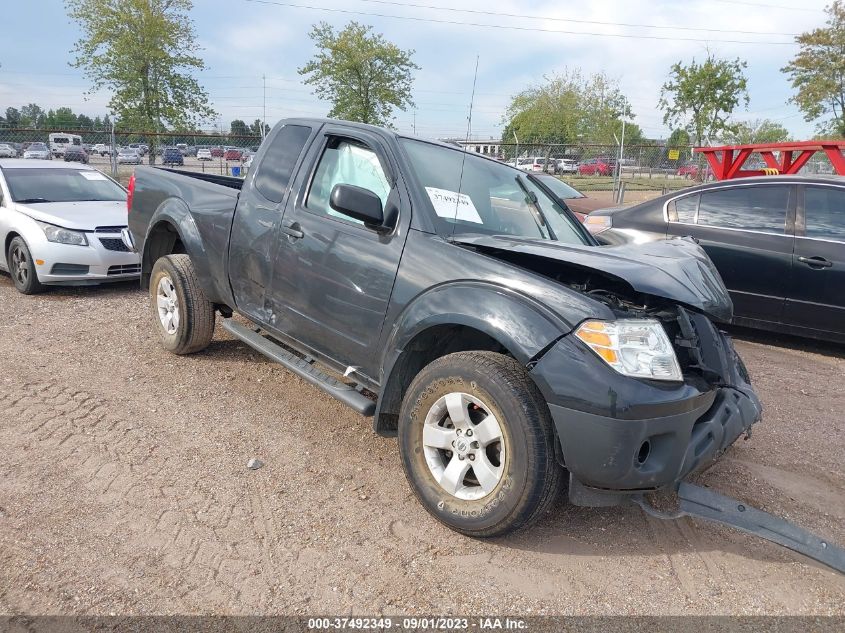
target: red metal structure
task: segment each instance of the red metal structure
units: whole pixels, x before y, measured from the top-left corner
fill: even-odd
[[[845,176],[845,157],[843,153],[845,141],[825,140],[823,141],[810,141],[722,146],[716,147],[697,147],[694,151],[704,154],[716,179],[723,180],[776,173],[788,175],[797,174],[816,152],[825,152],[836,173]],[[742,169],[743,165],[750,155],[755,152],[761,155],[767,166],[765,170],[756,169],[750,170]]]

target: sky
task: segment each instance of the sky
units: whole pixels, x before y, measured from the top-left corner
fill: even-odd
[[[669,133],[656,104],[672,63],[705,57],[708,49],[721,57],[746,59],[750,106],[733,114],[736,120],[773,119],[785,126],[796,139],[811,138],[814,128],[788,100],[793,93],[787,77],[779,71],[797,51],[794,36],[825,24],[824,0],[579,0],[451,0],[195,0],[191,16],[196,26],[198,52],[207,68],[197,75],[220,116],[203,127],[228,126],[232,119],[254,120],[265,115],[269,124],[290,116],[326,116],[330,106],[313,96],[296,72],[315,52],[308,33],[312,24],[324,20],[339,29],[352,20],[367,24],[403,49],[414,49],[413,59],[421,69],[415,73],[414,91],[415,111],[397,112],[394,123],[398,130],[430,138],[465,137],[477,58],[479,62],[470,134],[475,138],[499,138],[502,127],[502,115],[512,96],[550,74],[576,68],[585,73],[604,72],[617,81],[633,106],[634,120],[649,138],[665,138]],[[65,106],[93,117],[107,113],[108,93],[86,94],[89,87],[81,72],[70,67],[71,49],[81,32],[66,16],[62,0],[5,1],[0,13],[3,36],[0,48],[0,111],[34,102],[47,109]]]

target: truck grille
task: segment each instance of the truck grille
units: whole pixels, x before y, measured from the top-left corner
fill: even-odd
[[[140,274],[140,264],[130,264],[128,265],[115,265],[109,267],[107,273],[110,276],[115,275]]]
[[[126,252],[130,252],[130,251],[123,242],[122,239],[116,238],[102,238],[102,237],[98,239],[106,249],[111,251]]]

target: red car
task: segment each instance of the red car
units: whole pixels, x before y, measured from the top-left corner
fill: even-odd
[[[213,147],[210,151],[212,157],[219,158],[224,156],[224,152],[223,148],[219,147]]]
[[[587,175],[610,176],[614,174],[617,162],[613,159],[603,158],[594,158],[579,163],[578,168],[578,175]]]
[[[677,171],[677,175],[690,179],[697,180],[699,175],[699,166],[694,163],[690,163],[680,166]]]
[[[242,160],[243,154],[242,150],[233,148],[228,148],[230,149],[226,149],[224,156],[224,160],[229,161],[237,161]]]

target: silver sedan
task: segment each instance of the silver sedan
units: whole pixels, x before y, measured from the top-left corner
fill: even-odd
[[[140,165],[142,161],[142,157],[137,149],[129,147],[120,149],[117,156],[117,160],[118,164],[131,164]]]
[[[15,159],[0,159],[0,243],[7,246],[0,260],[0,269],[9,272],[17,289],[24,294],[32,294],[44,290],[44,285],[89,285],[136,278],[141,274],[139,256],[123,241],[122,234],[127,225],[126,191],[117,183],[95,169],[82,164]]]

